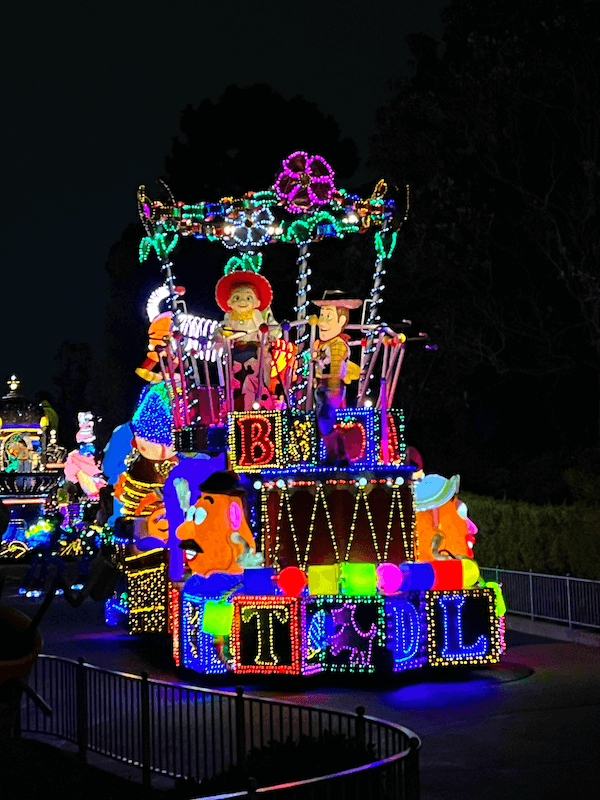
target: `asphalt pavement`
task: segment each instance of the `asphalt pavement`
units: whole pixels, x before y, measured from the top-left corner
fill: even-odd
[[[88,599],[78,608],[73,608],[61,597],[55,598],[43,621],[44,653],[75,659],[80,656],[95,666],[138,675],[145,670],[152,678],[197,686],[229,689],[243,684],[246,692],[319,707],[348,710],[364,705],[367,715],[389,720],[413,730],[423,739],[420,753],[422,800],[532,800],[582,796],[596,793],[600,742],[598,718],[600,707],[600,636],[581,637],[589,643],[561,640],[565,633],[553,626],[529,624],[527,632],[519,619],[509,620],[506,651],[498,665],[470,669],[415,671],[383,681],[357,676],[341,685],[332,678],[249,681],[233,674],[214,679],[174,667],[168,636],[128,636],[123,630],[105,626],[102,607]],[[2,602],[32,616],[41,601],[17,595],[20,566],[0,566],[7,579]]]

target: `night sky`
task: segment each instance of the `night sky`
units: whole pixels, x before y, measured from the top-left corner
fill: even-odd
[[[352,0],[343,3],[309,0],[290,8],[275,2],[213,4],[196,0],[166,3],[155,0],[107,0],[99,4],[37,1],[31,4],[13,4],[4,17],[3,189],[2,340],[4,344],[0,379],[16,372],[22,379],[22,391],[32,398],[37,391],[51,391],[55,354],[62,341],[89,342],[97,347],[102,336],[108,285],[104,267],[109,249],[129,223],[136,221],[136,187],[142,183],[151,186],[163,170],[164,160],[179,129],[179,113],[188,104],[196,106],[205,98],[216,101],[228,85],[246,86],[266,82],[287,99],[300,95],[337,120],[343,137],[353,138],[364,161],[376,109],[388,99],[390,81],[407,72],[408,51],[403,37],[421,31],[439,39],[441,33],[440,12],[446,0],[386,0],[378,5]],[[355,176],[356,184],[372,177],[362,165]]]

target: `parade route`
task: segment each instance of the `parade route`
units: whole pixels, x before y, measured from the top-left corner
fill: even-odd
[[[525,800],[581,796],[595,789],[595,765],[600,747],[597,719],[600,702],[600,647],[552,639],[548,635],[538,636],[509,628],[506,651],[500,663],[491,667],[399,675],[387,681],[334,682],[321,677],[313,682],[265,679],[259,682],[244,681],[245,692],[314,706],[348,710],[364,705],[367,715],[391,720],[416,732],[422,739],[420,762],[423,800],[453,800],[467,798]],[[214,679],[174,667],[167,636],[130,636],[120,628],[109,628],[104,624],[102,607],[88,599],[77,610],[57,596],[43,621],[44,653],[71,659],[82,658],[95,666],[138,675],[144,670],[154,679],[231,690],[241,683],[239,674]],[[31,616],[40,602],[17,595],[17,568],[4,566],[7,582],[3,602]]]

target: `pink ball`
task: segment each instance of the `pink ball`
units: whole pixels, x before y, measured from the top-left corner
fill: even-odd
[[[393,594],[399,590],[403,579],[403,575],[400,569],[396,564],[390,563],[383,563],[376,568],[377,582],[377,586],[380,591],[385,594]]]

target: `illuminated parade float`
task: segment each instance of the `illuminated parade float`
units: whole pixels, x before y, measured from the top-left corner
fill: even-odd
[[[9,392],[0,399],[0,499],[5,517],[2,528],[0,555],[18,556],[27,551],[26,532],[36,527],[40,512],[44,507],[48,497],[57,487],[62,477],[62,459],[63,451],[56,442],[56,429],[55,412],[50,408],[29,400],[20,393],[20,380],[13,374],[8,381]]]
[[[130,633],[159,632],[171,635],[175,662],[201,673],[250,673],[306,675],[321,673],[391,673],[429,666],[490,664],[498,661],[503,648],[503,603],[499,586],[482,582],[473,552],[476,530],[458,496],[459,479],[425,474],[404,443],[404,415],[393,403],[401,391],[400,373],[409,339],[380,320],[384,273],[403,221],[381,181],[367,200],[336,189],[333,170],[323,158],[298,151],[285,159],[272,188],[190,206],[173,198],[159,202],[138,191],[139,212],[147,234],[139,246],[142,262],[153,250],[160,262],[164,282],[149,299],[149,349],[137,372],[145,384],[131,422],[116,429],[106,448],[101,470],[114,490],[113,525],[121,582],[105,606],[108,624],[124,624]],[[321,297],[309,300],[309,248],[324,238],[344,238],[358,232],[374,238],[373,286],[366,301],[335,287]],[[171,259],[182,236],[218,241],[232,252],[214,294],[224,318],[212,321],[188,313],[184,289],[175,283]],[[263,271],[263,252],[275,241],[297,248],[297,300],[292,321],[276,321],[271,309],[272,287]]]

